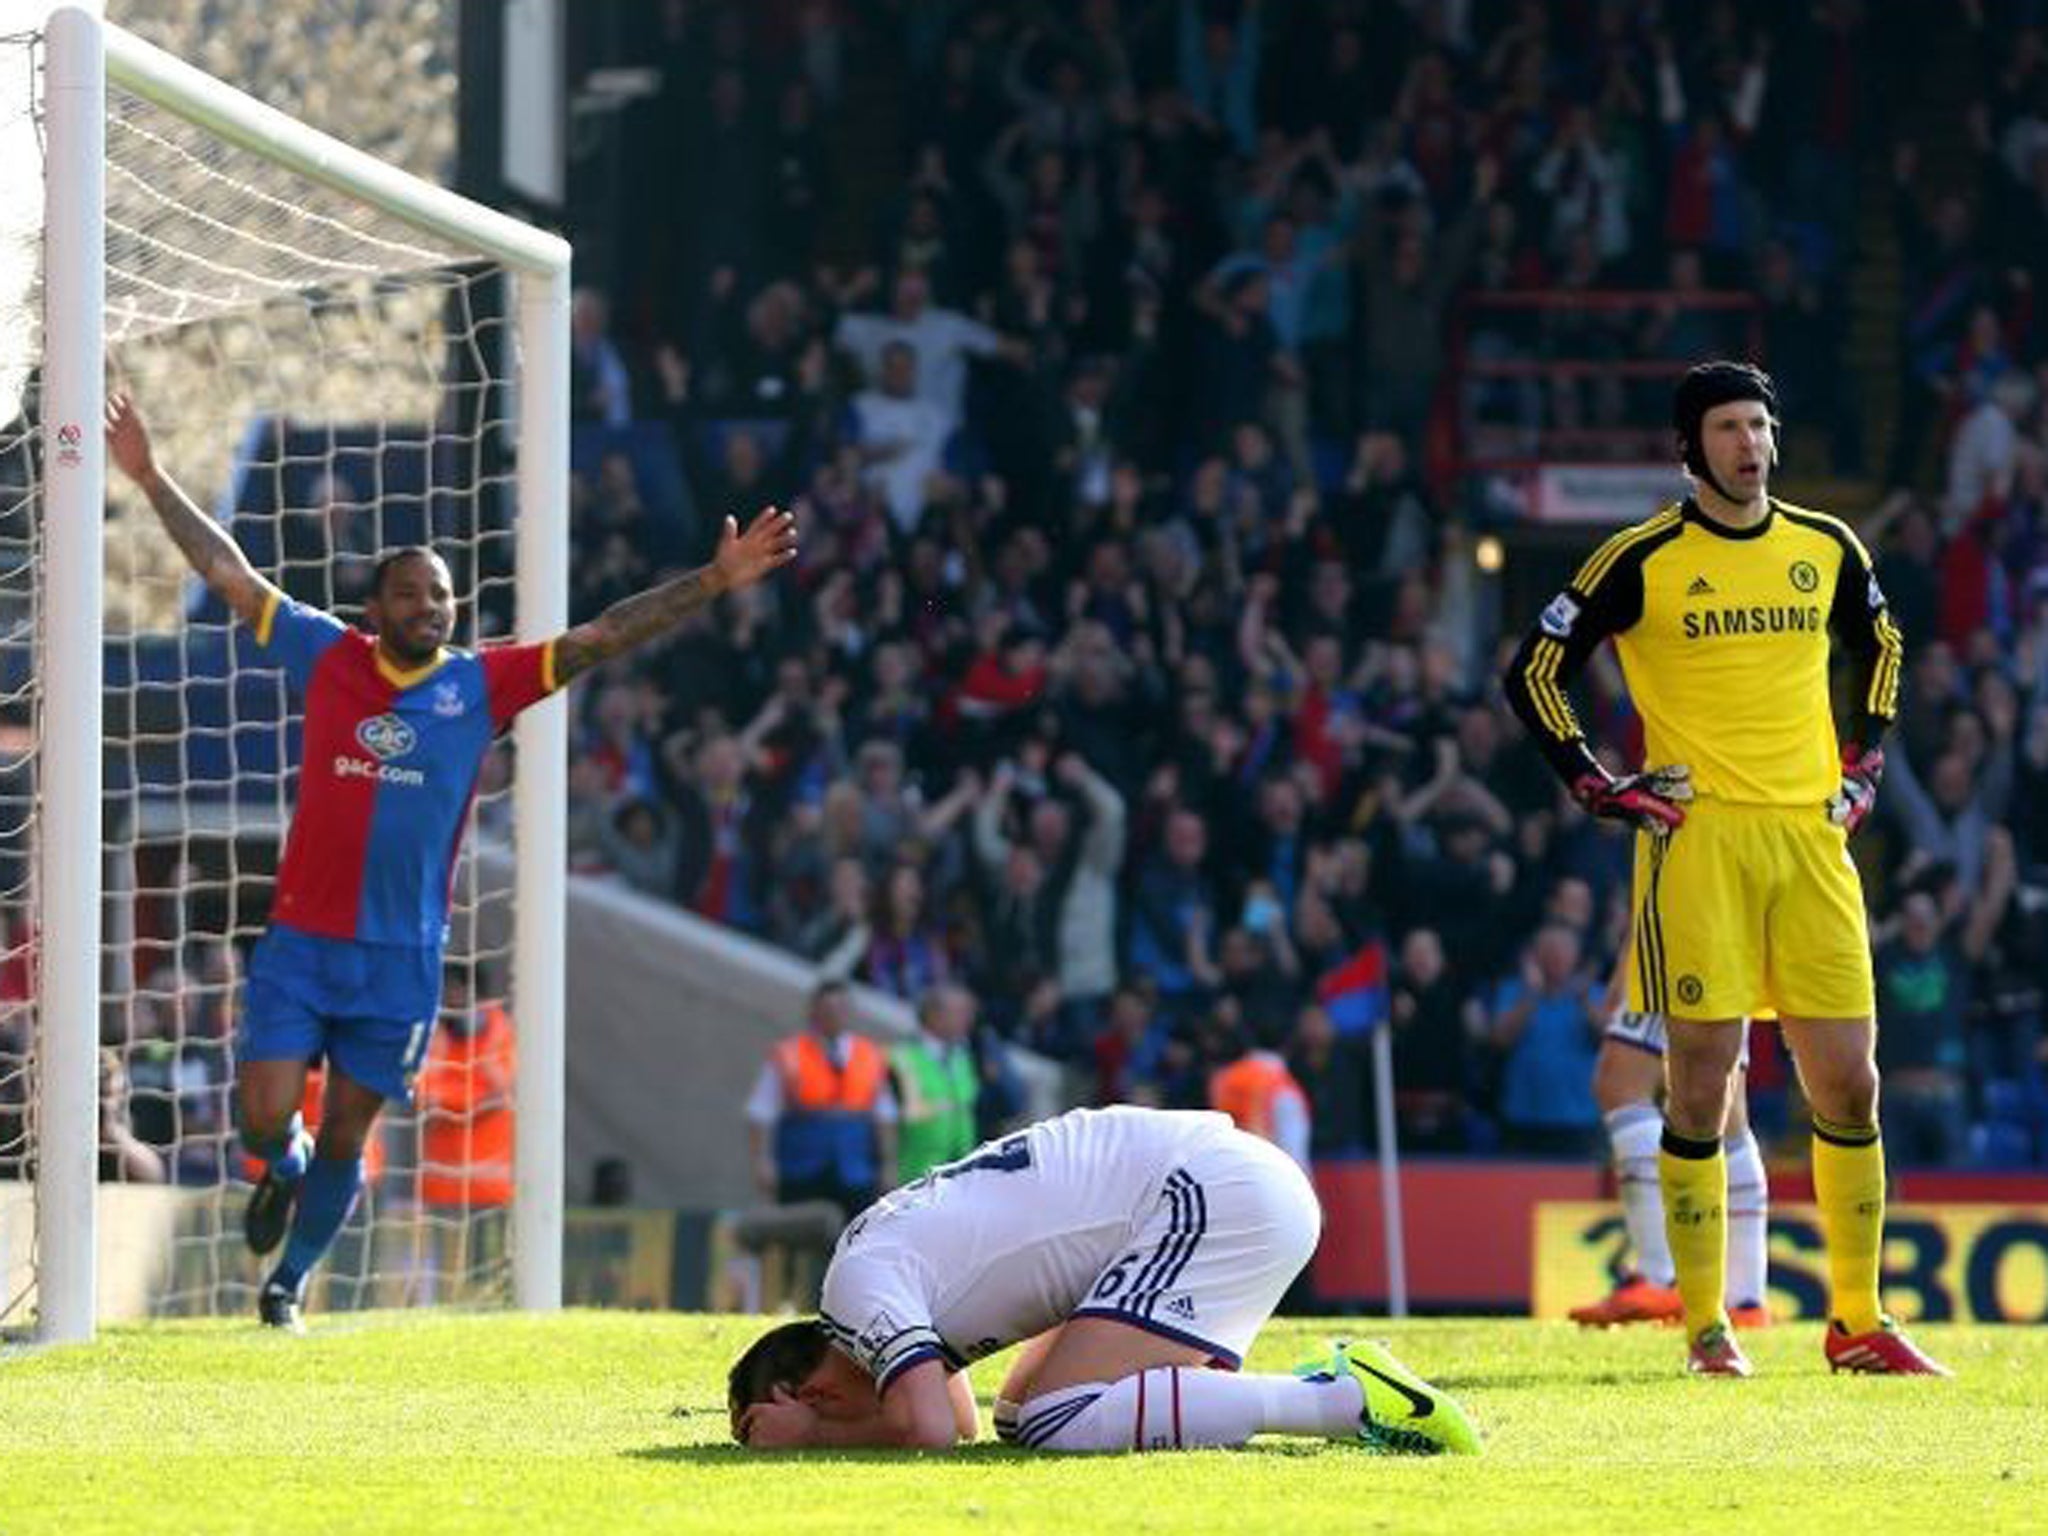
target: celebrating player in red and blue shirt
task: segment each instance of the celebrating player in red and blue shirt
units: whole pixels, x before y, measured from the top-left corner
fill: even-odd
[[[439,555],[421,545],[393,549],[379,559],[365,607],[369,633],[292,600],[254,570],[236,543],[156,465],[146,425],[130,401],[115,394],[106,408],[109,456],[140,488],[190,565],[254,636],[265,660],[283,668],[304,702],[300,792],[281,864],[270,924],[252,957],[237,1045],[237,1111],[242,1142],[265,1169],[245,1212],[245,1235],[258,1254],[286,1244],[258,1299],[264,1323],[296,1330],[306,1275],[331,1245],[362,1187],[362,1148],[385,1099],[407,1099],[437,1012],[451,878],[478,772],[491,743],[519,713],[591,667],[662,634],[719,595],[759,581],[796,555],[794,518],[771,508],[742,532],[728,517],[712,563],[613,605],[597,618],[544,642],[465,652],[447,645],[456,617],[451,578]],[[298,1115],[309,1064],[325,1059],[329,1071],[316,1145]]]

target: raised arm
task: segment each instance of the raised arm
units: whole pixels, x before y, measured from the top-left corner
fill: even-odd
[[[1126,807],[1122,794],[1076,752],[1064,753],[1054,767],[1059,779],[1080,794],[1088,809],[1090,820],[1081,845],[1081,862],[1098,872],[1113,875],[1121,866],[1125,848]]]
[[[923,809],[916,822],[919,838],[928,845],[941,840],[959,819],[977,805],[981,797],[982,785],[979,773],[969,768],[959,775],[953,787],[945,796]]]
[[[1012,851],[1012,844],[1003,831],[1003,820],[1015,778],[1015,768],[1006,760],[997,766],[975,807],[971,824],[973,843],[977,856],[991,874],[999,874]]]
[[[2017,885],[2017,864],[2012,836],[2003,826],[1993,826],[1987,833],[1983,879],[1970,903],[1959,941],[1964,957],[1974,965],[1983,960],[2003,920]]]
[[[189,565],[219,599],[244,623],[256,627],[278,589],[256,572],[239,546],[221,525],[204,511],[156,464],[146,422],[129,397],[115,392],[107,398],[105,421],[107,451],[116,466],[141,490]]]
[[[595,619],[564,632],[554,644],[554,674],[558,687],[592,667],[670,632],[691,614],[722,595],[752,585],[795,558],[798,542],[793,514],[771,507],[755,518],[742,535],[735,518],[727,516],[712,562],[611,605]]]

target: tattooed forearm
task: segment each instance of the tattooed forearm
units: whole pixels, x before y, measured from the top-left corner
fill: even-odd
[[[215,566],[224,560],[234,563],[239,561],[239,551],[222,528],[195,505],[173,481],[158,471],[142,487],[154,511],[192,568],[203,578],[210,578]]]
[[[727,517],[712,562],[611,606],[594,620],[563,633],[554,643],[554,673],[559,686],[591,667],[675,629],[684,619],[726,593],[750,586],[797,557],[797,538],[793,514],[769,507],[741,535],[736,518]]]
[[[193,570],[228,607],[245,618],[252,617],[251,609],[260,609],[266,587],[228,531],[195,504],[177,484],[159,471],[153,471],[139,484],[159,520]]]
[[[558,685],[565,683],[578,674],[669,631],[689,615],[714,601],[725,588],[714,565],[706,565],[615,603],[594,620],[566,631],[556,642],[554,665]]]

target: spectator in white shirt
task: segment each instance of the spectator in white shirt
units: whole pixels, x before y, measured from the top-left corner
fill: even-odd
[[[1993,384],[1989,398],[1976,406],[1962,421],[1950,447],[1945,509],[1949,529],[1956,530],[1981,509],[1988,495],[2004,495],[2010,486],[2021,443],[2019,424],[2034,406],[2036,395],[2034,384],[2024,373],[2008,372]]]
[[[907,267],[896,277],[890,313],[854,312],[842,315],[834,332],[834,345],[857,360],[870,382],[879,378],[884,352],[893,343],[906,344],[914,355],[917,397],[939,409],[947,433],[960,424],[965,398],[968,358],[1002,356],[1017,362],[1028,356],[1027,347],[964,315],[930,305],[929,281],[923,271]]]
[[[896,527],[906,534],[914,530],[935,487],[933,481],[944,479],[942,456],[953,425],[939,407],[918,393],[919,356],[908,342],[896,340],[887,342],[880,355],[879,387],[861,392],[852,402],[864,480],[883,500]]]

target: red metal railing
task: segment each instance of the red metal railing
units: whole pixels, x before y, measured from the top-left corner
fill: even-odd
[[[1656,385],[1677,379],[1699,356],[1648,356],[1637,344],[1649,321],[1659,316],[1706,317],[1719,323],[1718,351],[1759,361],[1765,356],[1761,304],[1747,292],[1720,291],[1616,290],[1481,291],[1464,296],[1454,308],[1447,393],[1442,405],[1449,430],[1438,467],[1454,485],[1472,474],[1510,475],[1554,465],[1669,461],[1672,455],[1665,395]],[[1581,334],[1558,334],[1553,322],[1560,316],[1623,318],[1633,314],[1642,320],[1600,337],[1623,356],[1590,355]],[[1571,402],[1576,420],[1558,420],[1561,385],[1581,385]]]

